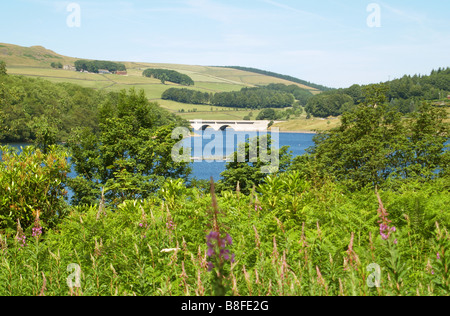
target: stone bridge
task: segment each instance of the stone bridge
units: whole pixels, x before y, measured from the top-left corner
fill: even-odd
[[[267,131],[270,121],[266,120],[262,121],[240,121],[218,120],[190,120],[191,126],[194,130],[206,130],[207,128],[211,128],[216,131],[223,131],[229,128],[233,129],[235,131],[243,131],[247,132],[260,131]]]

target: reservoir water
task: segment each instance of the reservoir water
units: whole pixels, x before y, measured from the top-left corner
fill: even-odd
[[[218,156],[224,157],[228,154],[236,151],[238,144],[244,139],[252,138],[260,135],[255,132],[250,133],[246,132],[238,132],[228,129],[224,132],[220,131],[218,132],[209,129],[205,131],[195,131],[196,137],[192,137],[184,139],[184,146],[191,146],[191,156],[195,157],[199,157],[203,155],[204,159]],[[307,133],[281,133],[272,135],[275,148],[280,148],[284,146],[289,146],[293,157],[299,156],[304,154],[306,149],[314,145],[313,138],[315,134]],[[209,180],[212,176],[216,182],[221,178],[220,174],[225,170],[226,161],[222,161],[207,159],[199,161],[194,161],[191,166],[192,170],[191,176],[201,180]],[[26,143],[17,143],[8,145],[18,148],[31,145]],[[73,172],[69,176],[74,177],[77,175]]]
[[[207,131],[195,131],[201,137],[191,137],[185,141],[190,144],[192,149],[192,156],[199,157],[203,153],[203,158],[221,156],[225,157],[237,150],[237,146],[244,139],[252,138],[260,135],[255,132],[251,133],[245,132],[236,132],[232,130],[226,130],[226,132],[206,130]],[[307,133],[281,133],[272,136],[275,148],[280,148],[284,146],[289,146],[292,157],[303,155],[306,149],[314,145],[313,138],[315,134]],[[216,182],[221,178],[220,174],[224,171],[227,162],[207,159],[196,161],[192,164],[192,176],[198,179],[202,179],[209,180],[212,176]],[[199,142],[199,138],[203,146],[195,146],[195,142]],[[202,152],[198,151],[200,147]],[[210,151],[212,147],[214,150]]]

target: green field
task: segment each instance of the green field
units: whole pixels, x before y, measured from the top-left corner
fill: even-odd
[[[274,124],[273,127],[279,128],[281,132],[300,131],[308,132],[325,131],[339,126],[340,122],[339,118],[334,118],[326,119],[316,118],[306,119],[306,115],[302,115],[300,118],[292,119],[288,121],[280,123]]]
[[[252,112],[254,119],[260,112],[247,110],[239,111],[235,109],[212,107],[208,105],[200,105],[186,104],[163,100],[161,98],[162,93],[169,88],[181,86],[167,82],[163,84],[157,79],[142,77],[142,71],[148,68],[160,68],[174,70],[188,75],[195,81],[195,85],[188,88],[210,93],[238,91],[245,87],[251,87],[273,83],[294,84],[307,89],[314,93],[319,93],[316,89],[273,77],[228,68],[191,65],[163,64],[132,62],[122,62],[127,68],[128,76],[122,76],[110,74],[104,75],[78,72],[60,69],[54,69],[49,65],[53,62],[60,62],[64,65],[74,65],[76,58],[63,56],[39,46],[25,47],[0,43],[0,59],[6,62],[9,74],[43,78],[53,82],[67,82],[99,90],[112,91],[128,90],[133,87],[139,90],[143,90],[149,100],[159,103],[162,107],[187,119],[208,119],[241,120]],[[294,130],[302,130],[304,124],[299,124],[300,121],[288,127]],[[184,109],[184,113],[179,112]]]

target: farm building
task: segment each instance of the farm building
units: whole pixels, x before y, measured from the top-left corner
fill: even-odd
[[[111,72],[105,69],[99,69],[98,72],[100,74],[111,74]]]
[[[70,65],[64,65],[63,68],[65,70],[76,71],[76,68],[74,66]]]
[[[116,74],[119,75],[124,75],[124,76],[128,75],[127,71],[116,71]]]

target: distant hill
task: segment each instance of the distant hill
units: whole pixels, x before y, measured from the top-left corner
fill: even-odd
[[[51,62],[58,62],[70,64],[73,64],[76,59],[74,58],[63,56],[56,53],[41,46],[24,47],[10,44],[0,43],[0,59],[6,62],[7,66],[16,66],[39,67],[50,67]]]
[[[188,75],[196,82],[210,83],[230,85],[240,86],[233,90],[239,90],[243,87],[251,87],[265,85],[272,83],[280,83],[288,85],[295,84],[316,94],[324,90],[322,86],[308,83],[308,82],[288,76],[277,75],[267,72],[267,75],[261,71],[257,72],[250,68],[246,69],[236,69],[236,67],[216,67],[189,65],[132,62],[113,61],[123,63],[130,72],[129,76],[142,76],[142,71],[148,68],[153,68],[174,70]],[[19,68],[46,68],[51,69],[50,63],[59,62],[65,65],[74,66],[75,61],[79,60],[79,58],[64,56],[54,52],[41,46],[24,47],[11,44],[0,43],[0,59],[6,62],[7,66],[11,69],[10,73],[32,76],[37,76],[36,72],[30,71],[26,71]],[[222,92],[229,91],[230,86],[225,86],[223,90],[219,87],[216,92]],[[48,77],[47,73],[43,73],[43,77]]]
[[[256,73],[264,75],[282,79],[293,82],[322,91],[327,91],[333,89],[328,87],[316,84],[290,76],[267,71],[254,68],[235,66],[225,66],[225,68],[229,68],[236,69],[244,71]]]
[[[162,69],[173,70],[189,76],[194,82],[190,89],[210,94],[239,91],[243,88],[250,88],[274,84],[295,85],[316,95],[321,93],[320,86],[311,84],[299,80],[291,81],[285,78],[244,70],[225,67],[140,62],[120,61],[110,61],[123,64],[127,70],[126,75],[121,75],[102,73],[75,72],[75,63],[79,58],[65,56],[40,46],[24,47],[12,44],[0,43],[0,59],[7,64],[7,73],[11,75],[19,75],[28,77],[41,78],[56,83],[71,83],[101,91],[118,91],[133,88],[144,91],[149,100],[158,102],[160,106],[188,120],[193,119],[241,120],[247,117],[256,117],[258,112],[253,113],[252,109],[238,109],[209,105],[187,104],[169,100],[163,100],[162,96],[165,91],[171,88],[185,88],[184,86],[171,82],[162,83],[159,79],[143,77],[143,72],[147,69]],[[52,68],[51,63],[64,65],[62,69]]]

